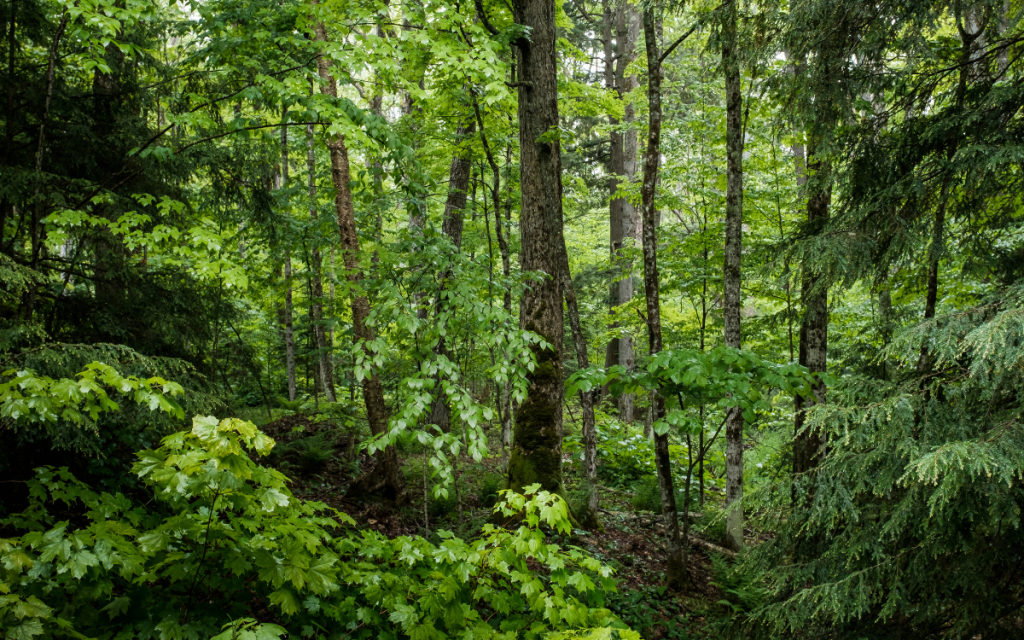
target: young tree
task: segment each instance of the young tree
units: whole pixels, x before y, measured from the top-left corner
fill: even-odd
[[[726,197],[724,266],[723,272],[724,344],[737,349],[741,347],[741,268],[743,217],[743,111],[737,34],[738,2],[732,1],[722,10],[722,65],[725,78],[727,178]],[[729,545],[737,551],[743,544],[743,436],[744,418],[738,407],[728,412],[726,430],[726,502],[730,509],[727,516],[726,535]]]
[[[331,178],[336,192],[335,200],[342,257],[352,288],[351,301],[354,337],[361,346],[375,340],[374,330],[367,323],[370,311],[369,301],[359,288],[364,278],[360,264],[360,247],[350,186],[350,173],[347,147],[341,134],[328,141],[331,160]],[[405,496],[405,483],[394,445],[387,445],[377,453],[378,470],[364,476],[359,485],[364,491],[371,492],[382,490],[387,497],[397,500]],[[365,375],[362,382],[363,396],[372,435],[382,435],[387,429],[387,413],[380,374]],[[337,89],[329,61],[322,54],[317,56],[317,69],[321,81],[320,90],[324,96],[337,99]],[[316,22],[314,28],[315,40],[325,44],[329,41],[323,22]]]

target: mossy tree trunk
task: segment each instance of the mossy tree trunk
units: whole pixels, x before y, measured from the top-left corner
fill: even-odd
[[[562,221],[560,148],[558,126],[555,0],[517,0],[513,5],[515,22],[529,28],[530,37],[515,41],[520,76],[518,80],[521,190],[521,264],[523,271],[544,273],[543,280],[531,283],[522,296],[520,307],[520,327],[540,335],[549,345],[533,347],[537,365],[528,378],[528,393],[515,415],[514,435],[507,473],[508,487],[517,491],[536,483],[547,491],[560,492],[563,488],[561,464],[562,444],[562,404],[564,389],[561,363],[563,334],[562,282],[560,276]]]

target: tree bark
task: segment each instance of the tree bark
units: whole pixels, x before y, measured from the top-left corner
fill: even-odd
[[[563,380],[561,356],[563,337],[562,281],[560,277],[562,222],[560,146],[558,124],[555,0],[516,0],[513,5],[515,22],[530,29],[530,37],[516,40],[518,77],[521,193],[521,264],[523,271],[545,274],[543,279],[532,283],[523,293],[520,306],[520,327],[538,335],[550,345],[546,348],[533,346],[536,367],[528,376],[527,395],[515,414],[515,429],[507,475],[509,488],[518,491],[537,482],[547,491],[561,492],[563,488],[561,464]]]
[[[471,172],[471,152],[464,143],[474,134],[475,124],[460,125],[455,136],[459,146],[452,158],[450,167],[448,191],[442,223],[442,233],[448,237],[457,251],[461,251],[464,217]],[[445,433],[450,432],[451,417],[447,396],[442,389],[439,375],[435,388],[436,394],[432,407],[429,424],[435,424]],[[444,291],[452,275],[449,269],[442,276],[441,290],[436,302],[436,314],[440,316],[445,306]],[[448,355],[445,336],[441,335],[434,352],[439,355]]]
[[[350,175],[348,152],[343,137],[339,135],[328,142],[331,159],[331,177],[336,191],[335,202],[339,231],[340,249],[348,280],[352,283],[351,301],[354,338],[362,346],[375,339],[374,330],[365,323],[370,313],[369,300],[359,292],[364,275],[359,264],[359,241],[351,192],[349,187]],[[377,468],[357,481],[356,486],[367,492],[383,491],[386,498],[399,500],[405,497],[405,483],[394,446],[389,445],[377,453]],[[371,432],[375,437],[387,431],[387,415],[382,383],[378,374],[364,377],[362,384],[365,407]],[[318,55],[317,60],[318,73],[321,80],[320,90],[323,95],[336,99],[337,89],[327,60]],[[322,22],[315,25],[315,39],[324,42],[328,41],[326,30]]]
[[[727,347],[741,348],[741,272],[743,205],[743,132],[741,80],[737,47],[737,7],[734,1],[723,10],[722,41],[722,56],[726,98],[726,134],[727,176],[723,281],[724,343]],[[726,539],[729,547],[737,551],[743,546],[743,439],[744,419],[741,410],[737,407],[728,411],[726,429],[726,505],[736,505],[728,511],[726,522]]]
[[[652,6],[643,11],[643,25],[648,65],[648,90],[649,120],[642,189],[643,254],[649,352],[652,357],[662,350],[659,290],[659,276],[657,262],[657,215],[655,204],[660,158],[660,139],[662,123],[661,67],[660,50],[657,37],[659,21]],[[666,582],[675,589],[689,584],[687,560],[680,536],[669,452],[668,435],[655,433],[655,460],[659,484],[660,500],[667,533],[666,548],[667,563]],[[653,394],[653,419],[659,421],[665,414],[665,400],[658,394]]]
[[[801,286],[801,297],[804,307],[804,314],[801,322],[799,352],[799,363],[807,368],[812,373],[821,373],[826,370],[828,317],[827,289],[821,281],[821,273],[812,265],[805,265]],[[805,431],[806,411],[809,407],[825,401],[825,386],[819,383],[814,389],[813,397],[805,397],[798,395],[794,398],[795,412],[795,427],[793,471],[795,475],[803,474],[817,467],[824,453],[825,443],[824,436],[818,431]],[[808,221],[814,230],[828,220],[831,194],[825,182],[828,169],[827,164],[815,158],[812,148],[808,160],[808,166],[816,176],[807,204]]]
[[[328,344],[323,318],[323,304],[324,296],[322,282],[322,257],[318,244],[314,241],[310,246],[311,290],[312,296],[310,311],[317,350],[321,382],[324,389],[326,400],[332,403],[336,402],[334,375],[332,359],[333,343]],[[310,200],[309,215],[315,227],[318,217],[318,208],[316,204],[315,161],[315,154],[313,142],[313,125],[307,125],[307,155],[308,193]]]
[[[583,528],[604,530],[598,517],[599,495],[597,484],[596,427],[592,391],[580,392],[582,420],[582,433],[584,445],[584,460],[586,489],[588,493],[585,512],[574,514]],[[578,366],[582,369],[589,366],[589,360],[586,339],[582,330],[574,284],[572,280],[566,247],[563,236],[561,244],[562,248],[561,278],[565,303],[577,358]]]
[[[629,303],[635,294],[631,269],[622,250],[628,238],[639,242],[637,211],[627,198],[615,197],[621,181],[632,182],[636,173],[638,148],[636,131],[612,131],[610,135],[609,189],[611,198],[609,205],[611,259],[619,265],[618,282],[613,283],[611,289],[611,308]],[[613,11],[606,3],[605,10],[605,68],[606,82],[621,98],[639,85],[636,76],[626,76],[626,67],[636,58],[636,49],[639,38],[640,15],[629,2],[619,2]],[[632,370],[635,360],[632,337],[624,333],[610,340],[606,355],[606,367],[617,363]],[[632,394],[623,394],[618,400],[619,418],[626,422],[634,421],[634,398]],[[625,103],[623,124],[627,127],[634,121],[634,109],[632,103]],[[615,47],[611,43],[613,27],[615,32]],[[615,118],[610,118],[612,126],[620,124]]]
[[[291,281],[292,273],[290,247],[286,246],[284,260],[283,274],[285,283],[285,305],[283,311],[284,338],[288,396],[289,401],[295,401],[297,393],[293,320],[293,293]],[[289,172],[287,138],[287,126],[282,126],[281,135],[282,157],[281,186],[286,186]]]

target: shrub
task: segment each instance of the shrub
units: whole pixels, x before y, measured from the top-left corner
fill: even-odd
[[[0,528],[19,534],[0,543],[0,625],[13,639],[40,636],[188,638],[212,637],[228,626],[222,637],[308,636],[318,629],[346,629],[349,639],[450,636],[492,638],[508,635],[563,637],[573,630],[604,628],[602,637],[609,637],[613,626],[621,638],[640,638],[600,604],[606,591],[615,591],[610,569],[579,550],[548,544],[540,525],[569,533],[567,507],[559,497],[530,486],[526,495],[508,494],[500,508],[507,517],[520,512],[519,528],[513,531],[486,525],[479,541],[465,541],[443,531],[438,545],[418,537],[387,538],[373,531],[353,531],[353,519],[320,503],[294,498],[282,473],[253,463],[246,451],[268,456],[275,442],[249,422],[196,417],[191,431],[169,435],[159,449],[140,452],[133,471],[150,487],[152,501],[137,505],[124,495],[95,492],[64,469],[41,468],[29,484],[31,499],[27,510],[0,522]]]

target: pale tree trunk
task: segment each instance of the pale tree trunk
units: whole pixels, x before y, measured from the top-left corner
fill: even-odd
[[[634,292],[631,265],[627,263],[622,250],[627,240],[639,241],[639,224],[635,207],[628,199],[615,197],[621,179],[631,183],[636,175],[638,148],[636,131],[613,131],[610,135],[609,189],[612,197],[609,205],[611,258],[619,264],[619,281],[612,284],[611,299],[613,308],[631,302]],[[613,10],[609,5],[605,5],[605,69],[606,83],[621,97],[637,87],[639,82],[635,76],[626,76],[626,67],[636,58],[636,49],[639,38],[640,16],[634,6],[627,2],[619,2]],[[634,368],[635,358],[632,337],[624,332],[609,343],[606,355],[606,366],[618,364],[630,369]],[[623,394],[618,401],[620,419],[627,422],[634,421],[634,398],[632,394]],[[622,124],[628,127],[634,120],[634,106],[627,102]],[[615,48],[611,44],[613,27],[615,34]],[[615,118],[610,118],[612,126],[620,124]]]
[[[558,121],[555,4],[552,0],[516,0],[513,5],[514,21],[530,29],[530,37],[516,40],[518,68],[521,204],[520,222],[521,234],[520,263],[524,272],[545,273],[543,281],[532,283],[523,293],[520,306],[520,328],[538,334],[549,344],[549,348],[532,347],[537,366],[528,375],[528,394],[515,414],[515,429],[507,475],[509,488],[516,491],[538,482],[544,490],[560,493],[563,489],[561,463],[563,382],[561,358],[563,335],[562,281],[560,277],[562,222],[560,146],[557,136]]]
[[[329,140],[332,182],[336,191],[335,203],[339,230],[339,246],[348,279],[352,285],[351,301],[354,337],[358,344],[364,346],[375,339],[373,328],[366,324],[370,310],[369,301],[360,291],[364,276],[359,264],[359,243],[351,191],[349,187],[350,175],[348,152],[343,137],[339,135]],[[383,491],[386,497],[398,500],[405,497],[405,483],[394,446],[390,445],[378,452],[376,469],[363,476],[355,485],[367,492]],[[371,433],[375,436],[385,433],[388,421],[382,383],[378,374],[364,377],[362,385],[365,406]],[[317,59],[318,72],[321,79],[321,93],[332,98],[337,98],[337,89],[327,60],[319,55]],[[318,41],[327,42],[326,29],[322,23],[316,23],[315,36]]]
[[[467,196],[471,174],[471,151],[465,143],[474,133],[474,123],[460,126],[457,130],[456,139],[459,146],[452,158],[449,175],[449,183],[442,224],[442,233],[449,238],[457,251],[461,250]],[[428,423],[437,425],[444,433],[450,432],[451,415],[447,397],[440,384],[440,376],[437,376],[435,390],[436,394]],[[441,316],[446,304],[443,294],[451,277],[449,269],[442,276],[441,290],[436,301],[436,315]],[[445,336],[441,335],[435,350],[435,354],[449,356]]]
[[[727,177],[723,282],[724,286],[724,344],[729,347],[741,348],[741,265],[743,210],[743,184],[742,161],[744,143],[743,136],[741,80],[736,39],[738,7],[733,3],[723,10],[722,42],[722,57],[726,96],[726,129]],[[728,512],[726,522],[726,540],[731,548],[738,551],[743,545],[743,437],[744,419],[741,410],[737,407],[728,411],[726,429],[726,505],[734,505]]]
[[[326,331],[323,320],[323,302],[324,298],[321,273],[322,267],[322,257],[317,242],[312,242],[310,249],[311,291],[312,297],[310,310],[318,356],[320,378],[327,402],[336,402],[332,357],[333,343],[328,344]],[[308,193],[310,200],[309,215],[314,224],[318,217],[318,208],[316,204],[315,159],[313,125],[307,125],[307,159]]]
[[[657,34],[659,21],[652,6],[643,11],[643,25],[648,65],[648,86],[649,120],[642,189],[643,254],[649,352],[652,357],[662,350],[659,290],[659,276],[657,262],[657,215],[655,204],[660,158],[660,139],[662,123],[661,57]],[[661,505],[667,533],[666,548],[667,563],[666,580],[669,586],[676,588],[686,586],[689,582],[687,560],[680,536],[669,452],[668,436],[654,433],[655,461],[658,478]],[[653,421],[661,419],[665,414],[665,398],[653,393]]]

